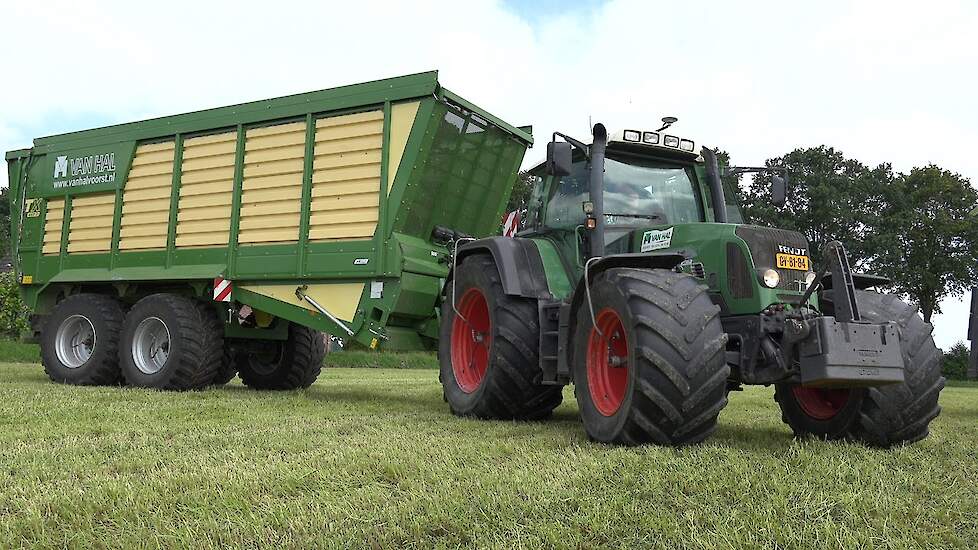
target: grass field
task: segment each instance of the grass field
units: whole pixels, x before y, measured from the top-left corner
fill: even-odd
[[[235,382],[224,388],[181,394],[132,389],[67,387],[49,383],[38,365],[0,363],[0,547],[221,546],[514,547],[744,547],[847,548],[978,547],[978,386],[951,386],[942,395],[944,410],[927,441],[885,452],[851,444],[793,440],[781,424],[769,389],[757,388],[733,394],[715,436],[707,444],[687,449],[605,447],[586,441],[570,390],[552,420],[538,423],[488,422],[452,417],[442,401],[436,370],[327,369],[309,391],[259,394]]]

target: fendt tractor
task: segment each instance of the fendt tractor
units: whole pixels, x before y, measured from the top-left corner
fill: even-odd
[[[855,439],[885,447],[926,437],[944,383],[930,329],[910,305],[874,291],[888,281],[851,271],[845,248],[836,241],[814,252],[800,233],[744,224],[724,185],[715,152],[668,131],[672,118],[657,130],[626,129],[610,137],[601,123],[594,126],[590,145],[555,132],[544,163],[531,170],[536,182],[518,234],[494,237],[531,137],[530,127],[514,127],[446,89],[431,72],[37,139],[32,148],[7,152],[14,259],[23,299],[33,309],[31,337],[41,344],[43,368],[54,382],[190,390],[225,383],[236,376],[256,390],[308,388],[319,376],[325,350],[322,332],[374,349],[438,349],[444,397],[455,414],[498,419],[546,419],[561,402],[564,386],[573,382],[586,433],[597,442],[678,445],[702,441],[714,431],[728,394],[744,384],[773,385],[784,419],[797,435]],[[785,179],[772,176],[772,197],[784,200]]]

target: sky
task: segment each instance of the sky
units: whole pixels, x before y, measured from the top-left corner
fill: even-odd
[[[544,140],[555,130],[586,138],[590,122],[603,122],[611,129],[656,127],[662,115],[678,116],[674,131],[701,144],[726,149],[737,165],[756,165],[797,148],[828,144],[869,165],[890,161],[898,172],[933,162],[978,183],[978,102],[978,1],[752,2],[492,0],[392,2],[171,2],[21,2],[5,6],[0,45],[6,84],[0,88],[0,150],[29,147],[34,137],[436,69],[442,84],[515,125],[532,124],[539,145],[527,153],[526,166],[541,160]],[[968,309],[963,298],[946,300],[934,321],[937,344],[945,348],[965,337]]]

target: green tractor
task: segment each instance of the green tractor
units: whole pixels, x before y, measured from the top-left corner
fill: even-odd
[[[531,170],[536,183],[518,235],[474,240],[448,228],[437,228],[453,242],[452,269],[442,297],[439,357],[445,398],[454,414],[500,419],[544,419],[561,403],[563,386],[573,382],[586,433],[595,441],[619,444],[685,445],[700,442],[714,432],[728,394],[746,384],[773,385],[783,419],[797,436],[857,440],[879,448],[921,440],[940,411],[938,400],[944,381],[930,328],[912,307],[893,296],[873,291],[888,282],[880,277],[852,272],[843,246],[836,241],[815,252],[801,233],[745,224],[739,209],[725,191],[715,151],[704,147],[697,153],[693,141],[664,132],[675,119],[667,118],[657,131],[626,130],[610,137],[601,123],[594,126],[590,145],[555,132],[544,163]],[[771,177],[774,202],[784,202],[785,179]]]

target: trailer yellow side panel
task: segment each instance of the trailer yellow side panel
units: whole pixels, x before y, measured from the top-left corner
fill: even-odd
[[[107,192],[75,197],[72,201],[69,223],[68,245],[67,249],[68,253],[93,252],[111,252],[113,222],[115,209],[115,192]]]
[[[365,287],[365,283],[335,283],[331,284],[310,284],[304,291],[332,314],[345,321],[351,321],[355,318],[357,309]],[[297,287],[296,283],[287,285],[242,285],[240,288],[315,312],[317,310],[306,301],[296,297],[295,292]]]
[[[397,172],[412,128],[420,105],[419,101],[393,105],[391,109],[391,119],[389,143],[389,155],[387,193],[389,193]]]
[[[306,128],[305,121],[251,129],[246,132],[246,138],[238,242],[243,244],[297,242],[299,231]]]
[[[312,197],[310,206],[309,241],[314,242],[371,238],[374,234],[378,219],[384,121],[383,110],[318,119],[316,125],[315,144],[312,179]]]
[[[47,207],[44,230],[42,253],[46,255],[56,255],[60,253],[60,249],[62,230],[62,225],[64,217],[65,199],[61,198],[52,198],[47,200]]]
[[[180,192],[175,243],[177,247],[210,246],[226,246],[229,240],[237,132],[231,132],[186,139],[183,144]]]
[[[157,249],[165,249],[167,241],[174,158],[174,141],[160,143],[138,145],[124,188],[119,247],[120,250]]]

